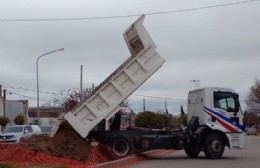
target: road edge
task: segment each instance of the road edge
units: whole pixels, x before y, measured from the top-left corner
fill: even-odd
[[[98,164],[93,167],[100,168],[122,168],[134,163],[140,162],[141,161],[158,157],[167,155],[174,152],[174,150],[156,149],[157,150],[153,150],[138,154],[134,155],[124,158],[108,162]]]

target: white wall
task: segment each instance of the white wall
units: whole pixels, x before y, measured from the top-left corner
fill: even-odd
[[[5,103],[5,116],[9,118],[10,122],[9,121],[9,125],[14,125],[14,119],[17,115],[21,114],[25,115],[24,116],[27,124],[28,112],[28,101],[9,100],[6,100]],[[4,114],[4,106],[3,99],[0,95],[0,116],[3,116]]]

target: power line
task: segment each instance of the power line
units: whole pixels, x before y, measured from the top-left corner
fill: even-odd
[[[26,98],[30,100],[37,100],[37,98],[30,95],[23,94],[26,93],[32,93],[37,91],[33,88],[29,88],[20,86],[7,85],[3,85],[4,87],[8,89],[7,92],[10,95],[12,95]],[[55,96],[64,95],[68,95],[66,94],[58,93],[50,91],[42,90],[40,90],[41,93],[46,94],[50,94]],[[45,95],[45,98],[40,98],[40,101],[44,101],[46,102],[50,100],[48,99],[56,99],[56,97],[46,97]]]
[[[160,99],[174,101],[187,101],[187,99],[176,98],[162,97],[148,95],[138,94],[133,94],[135,93],[131,94],[134,96],[145,97],[155,99]],[[240,98],[240,102],[244,102],[247,100]]]
[[[32,92],[36,92],[36,89],[32,88],[24,87],[20,86],[8,85],[2,85],[6,88],[7,88],[17,91],[24,92],[28,92],[28,93]],[[187,101],[187,99],[182,99],[172,98],[160,97],[148,95],[138,94],[131,94],[135,96],[144,97],[158,99],[162,99],[178,101]],[[68,93],[59,93],[51,91],[45,90],[40,90],[40,93],[49,94],[51,94],[57,96],[63,95],[65,96],[70,94]]]
[[[37,100],[37,98],[35,97],[25,95],[17,93],[12,91],[8,91],[8,94],[13,95],[14,95],[26,98],[32,100]],[[49,100],[41,98],[40,97],[40,101],[44,101],[46,102]]]
[[[201,10],[213,8],[223,7],[227,6],[238,5],[248,3],[257,2],[255,1],[260,1],[260,0],[248,0],[246,1],[240,1],[228,3],[213,5],[206,6],[200,7],[191,8],[178,10],[169,11],[161,12],[149,13],[146,15],[155,15],[164,14],[173,13],[188,12],[192,11]]]
[[[133,94],[131,95],[137,96],[150,98],[157,99],[169,100],[178,101],[187,101],[187,99],[182,99],[172,98],[160,97],[147,95],[139,94]]]
[[[22,91],[27,92],[37,92],[35,88],[31,88],[18,86],[8,85],[2,85],[6,88],[9,88],[10,89]],[[48,94],[59,95],[68,95],[68,93],[60,93],[52,91],[44,90],[39,90],[40,93]]]
[[[54,21],[74,21],[91,20],[108,19],[125,18],[141,16],[141,14],[132,14],[128,15],[123,15],[105,16],[87,17],[69,18],[59,18],[49,19],[51,18],[37,19],[32,18],[30,19],[0,19],[0,21],[5,22],[35,22]],[[259,2],[260,0],[248,0],[244,1],[240,1],[228,3],[226,3],[214,5],[205,6],[192,8],[176,10],[167,11],[155,12],[147,13],[144,15],[157,15],[166,14],[177,13],[194,11],[208,9],[213,8],[224,7],[228,6],[244,4],[246,3]]]
[[[12,90],[8,92],[14,95],[17,95],[34,100],[36,100],[36,98],[35,97],[27,96],[26,95],[17,93],[17,91],[26,92],[36,92],[36,90],[32,88],[28,88],[19,86],[3,85],[6,88],[12,89]],[[134,96],[144,97],[156,99],[170,100],[175,101],[187,101],[187,99],[182,99],[161,97],[148,95],[138,94],[131,94]],[[64,95],[69,95],[69,93],[58,93],[50,91],[46,91],[40,90],[41,93],[48,94],[57,95],[55,96]],[[42,101],[44,101],[43,99]]]

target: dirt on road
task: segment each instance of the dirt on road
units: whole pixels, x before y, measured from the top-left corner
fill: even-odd
[[[54,137],[44,136],[46,135],[40,135],[34,136],[27,141],[21,144],[21,147],[34,151],[44,153],[53,156],[61,157],[81,161],[86,161],[92,149],[91,143],[87,140],[82,138],[67,122],[64,122],[60,127],[58,131]]]

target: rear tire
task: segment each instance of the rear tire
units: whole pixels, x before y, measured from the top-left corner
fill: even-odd
[[[184,150],[187,155],[191,158],[195,158],[199,155],[200,151],[201,150],[193,149],[192,148],[193,145],[189,144],[186,142],[184,144]]]
[[[211,134],[207,136],[205,142],[204,148],[204,152],[207,158],[212,159],[220,159],[222,157],[224,150],[225,146],[223,138],[218,134]]]
[[[134,146],[132,140],[128,137],[123,135],[120,135],[113,137],[110,142],[110,145],[112,149],[112,153],[111,157],[114,159],[118,159],[126,157],[133,154],[134,148]]]

